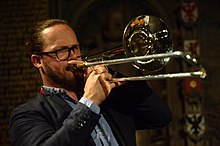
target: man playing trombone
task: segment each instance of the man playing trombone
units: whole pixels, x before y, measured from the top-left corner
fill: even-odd
[[[80,46],[75,33],[65,21],[56,19],[50,19],[38,23],[34,28],[29,41],[27,44],[32,63],[38,70],[42,80],[42,86],[38,94],[34,98],[19,106],[13,110],[10,120],[10,129],[14,146],[39,146],[37,145],[51,146],[132,146],[136,145],[135,136],[135,131],[141,129],[149,129],[162,127],[167,125],[171,119],[171,113],[169,108],[166,103],[161,100],[143,81],[131,82],[112,82],[113,77],[103,65],[97,65],[93,67],[84,68],[83,71],[76,69],[69,69],[73,66],[82,62],[80,50]]]

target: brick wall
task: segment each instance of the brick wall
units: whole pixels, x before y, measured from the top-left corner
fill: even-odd
[[[24,49],[23,45],[29,34],[29,29],[32,23],[37,20],[46,18],[48,15],[47,0],[1,0],[0,3],[0,145],[5,146],[10,145],[10,140],[8,128],[8,122],[11,111],[14,107],[24,102],[29,98],[34,96],[39,88],[40,82],[39,77],[35,70],[32,66],[29,59],[24,54]]]
[[[10,141],[8,123],[9,117],[12,109],[18,105],[19,105],[35,95],[37,90],[39,90],[40,80],[35,70],[31,64],[29,58],[24,57],[24,49],[23,45],[29,34],[29,29],[32,23],[37,20],[47,18],[48,16],[48,0],[0,0],[0,146],[10,146]],[[219,66],[220,62],[219,58],[220,54],[219,48],[220,20],[218,17],[220,13],[218,8],[220,0],[210,0],[208,1],[199,1],[200,20],[199,27],[199,37],[201,41],[201,60],[207,70],[208,76],[204,81],[204,111],[205,109],[207,127],[206,136],[209,142],[209,146],[218,146],[220,142],[220,138],[219,134],[220,128],[219,129],[220,119],[220,88],[219,84],[220,78],[219,76],[220,72]],[[63,8],[63,13],[70,16],[71,8],[75,7],[69,3],[74,3],[80,10],[79,3],[84,1],[78,0],[58,1],[66,3],[68,4],[60,6],[68,6]],[[171,133],[176,130],[175,136],[178,136],[179,132],[177,128],[181,127],[183,125],[176,125],[174,131],[172,128],[168,136],[172,141],[176,141],[176,143],[180,143],[179,139],[175,139]],[[174,106],[178,107],[181,101],[174,96],[169,98],[169,100],[174,99]],[[169,3],[165,0],[156,0],[159,2],[153,1],[157,3],[162,2],[167,4],[175,2],[175,0],[169,0]],[[61,7],[57,5],[57,9],[52,10],[55,16],[54,17],[58,16],[58,10]],[[170,89],[170,92],[176,92],[176,86]],[[174,107],[170,106],[175,114],[178,114]],[[173,13],[171,17],[176,17]],[[57,2],[57,0],[53,0],[52,2]],[[73,12],[77,12],[75,8]],[[179,30],[171,30],[175,32]],[[179,121],[175,122],[179,124]],[[172,146],[172,143],[168,144]],[[172,120],[174,121],[176,117]]]

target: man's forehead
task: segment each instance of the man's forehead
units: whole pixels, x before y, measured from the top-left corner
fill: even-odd
[[[53,43],[54,44],[58,43],[60,44],[65,43],[62,45],[70,45],[74,43],[78,43],[77,38],[74,31],[67,25],[61,24],[57,25],[54,26],[50,27],[49,27],[42,31],[42,37],[44,41],[44,43],[49,44]]]
[[[67,25],[65,24],[59,24],[49,27],[45,28],[42,32],[43,35],[57,35],[55,34],[60,33],[64,30],[74,31]]]

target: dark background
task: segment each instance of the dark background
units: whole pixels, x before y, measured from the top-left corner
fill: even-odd
[[[220,61],[219,44],[220,25],[219,12],[220,1],[216,0],[190,0],[186,1],[180,0],[87,0],[7,0],[1,0],[0,3],[0,145],[5,146],[10,146],[10,140],[8,122],[12,109],[34,96],[39,89],[41,83],[38,75],[32,66],[29,58],[25,57],[24,52],[24,44],[29,35],[30,27],[34,21],[50,18],[56,18],[65,19],[76,31],[81,42],[89,47],[92,52],[103,51],[121,43],[122,35],[125,27],[130,20],[138,15],[153,14],[163,19],[169,28],[173,36],[174,50],[179,50],[183,51],[183,44],[184,40],[198,40],[200,47],[200,53],[198,58],[204,66],[208,75],[204,80],[200,80],[202,88],[194,97],[196,103],[189,102],[189,97],[184,93],[186,80],[182,79],[176,79],[172,80],[168,79],[160,81],[149,81],[154,88],[170,106],[173,112],[173,120],[167,127],[156,130],[137,131],[137,144],[140,146],[200,146],[218,146],[220,143],[220,130],[219,126],[220,122],[220,96],[219,76],[220,70],[218,66]],[[189,135],[185,129],[185,124],[184,122],[185,116],[192,114],[199,114],[205,117],[205,125],[204,134],[200,135]],[[188,24],[184,23],[181,17],[181,5],[185,2],[196,2],[198,9],[198,18],[196,22]],[[171,60],[163,71],[181,71],[187,68],[178,60]],[[140,74],[140,72],[128,66],[115,66],[116,70],[129,75]]]

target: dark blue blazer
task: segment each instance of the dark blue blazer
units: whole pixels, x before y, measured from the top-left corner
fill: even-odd
[[[76,103],[76,105],[73,109],[61,98],[59,94],[54,94],[52,95],[45,91],[43,94],[38,93],[36,97],[21,105],[14,109],[11,115],[10,123],[10,127],[13,143],[16,146],[36,146],[40,145],[45,146],[93,146],[95,145],[90,135],[95,126],[99,122],[100,115],[93,112],[87,107],[80,103]],[[169,108],[166,103],[159,98],[144,82],[129,82],[113,90],[107,100],[100,106],[101,112],[109,124],[120,146],[136,146],[135,134],[135,130],[144,129],[149,129],[162,127],[168,124],[171,119],[171,113]]]

